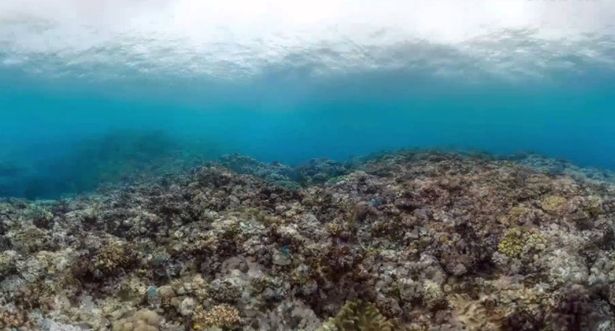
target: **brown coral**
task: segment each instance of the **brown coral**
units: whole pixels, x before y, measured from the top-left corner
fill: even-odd
[[[227,305],[217,305],[206,311],[201,308],[196,312],[192,318],[192,328],[195,330],[204,330],[211,327],[228,328],[238,325],[241,321],[238,310],[234,307]]]
[[[9,330],[23,328],[29,328],[33,326],[28,320],[25,314],[22,312],[12,310],[4,309],[0,306],[0,329],[5,330]]]
[[[129,268],[135,260],[135,256],[128,244],[118,240],[114,239],[110,240],[97,250],[94,253],[87,265],[88,272],[96,279],[101,279],[106,276],[111,276],[116,275],[125,268]]]

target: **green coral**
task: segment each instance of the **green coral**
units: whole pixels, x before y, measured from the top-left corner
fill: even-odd
[[[319,329],[319,331],[392,331],[394,328],[393,323],[380,313],[378,309],[373,304],[358,300],[356,301],[349,301],[342,307],[335,317],[331,318],[322,325]]]
[[[519,258],[525,253],[531,251],[538,251],[543,250],[547,240],[539,233],[523,228],[513,228],[508,231],[505,234],[498,245],[498,252],[511,258]]]

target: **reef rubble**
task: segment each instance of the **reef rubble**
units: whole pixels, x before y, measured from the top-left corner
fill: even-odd
[[[427,152],[395,152],[344,164],[319,160],[297,168],[260,162],[233,155],[182,174],[54,201],[0,200],[0,330],[154,330],[435,330],[546,330],[615,330],[615,185],[607,174],[598,174],[535,156],[505,160],[483,155]]]

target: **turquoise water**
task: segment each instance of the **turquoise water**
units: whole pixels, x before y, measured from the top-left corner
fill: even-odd
[[[278,161],[294,164],[318,157],[340,160],[375,152],[404,148],[467,150],[505,155],[530,152],[567,160],[582,166],[615,169],[615,46],[613,39],[592,37],[574,44],[568,43],[543,45],[540,39],[512,34],[505,49],[500,44],[470,45],[480,50],[478,57],[439,45],[405,44],[394,49],[376,49],[369,52],[387,52],[368,65],[359,64],[339,69],[337,64],[352,61],[325,48],[293,55],[249,73],[208,74],[170,67],[150,68],[151,62],[127,65],[122,58],[100,63],[66,64],[66,57],[48,55],[15,64],[6,60],[15,55],[8,51],[0,54],[5,64],[0,67],[0,196],[53,197],[90,190],[105,182],[122,180],[122,171],[148,173],[142,168],[172,167],[177,164],[191,165],[229,153],[242,153],[263,161]],[[391,66],[386,64],[408,58],[409,53],[413,58]],[[499,54],[493,58],[484,57],[495,52]]]

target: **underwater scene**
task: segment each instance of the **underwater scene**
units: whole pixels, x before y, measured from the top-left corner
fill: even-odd
[[[231,330],[376,331],[533,331],[615,331],[615,3],[609,0],[328,0],[224,0],[1,0],[0,5],[0,330],[227,331]]]

